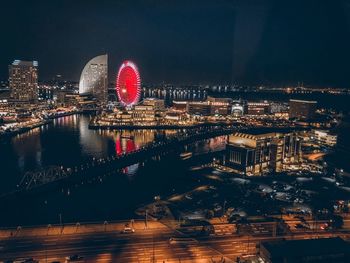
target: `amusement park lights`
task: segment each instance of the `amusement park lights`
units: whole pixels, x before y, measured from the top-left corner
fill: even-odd
[[[139,73],[136,64],[131,61],[127,60],[122,63],[119,69],[116,81],[116,92],[120,103],[125,106],[131,106],[136,104],[139,102],[141,90],[141,82]]]

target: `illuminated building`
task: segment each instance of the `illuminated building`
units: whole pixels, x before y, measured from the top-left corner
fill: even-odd
[[[209,116],[211,112],[211,107],[209,103],[207,102],[192,101],[187,103],[187,108],[186,110],[188,114],[195,115]]]
[[[157,111],[161,111],[165,110],[165,104],[164,100],[160,99],[152,98],[147,98],[143,100],[142,104],[146,106],[151,106]]]
[[[232,99],[228,98],[218,98],[210,97],[209,95],[208,99],[207,99],[210,105],[210,111],[211,115],[216,115],[214,114],[223,115],[227,115],[231,113],[231,109]]]
[[[268,114],[269,112],[269,108],[270,104],[266,102],[248,102],[247,105],[247,114],[250,115],[261,115]]]
[[[175,101],[174,99],[173,104],[173,106],[171,106],[175,109],[173,110],[184,111],[184,113],[187,109],[187,101]]]
[[[9,67],[9,81],[10,95],[13,100],[20,102],[29,102],[33,103],[37,101],[38,97],[38,61],[27,61],[15,60]]]
[[[244,113],[244,106],[239,104],[233,104],[231,108],[231,114],[236,117],[239,117],[243,115]]]
[[[315,140],[319,143],[328,146],[332,147],[336,145],[337,143],[337,135],[335,134],[331,134],[329,131],[325,130],[314,130],[313,133],[315,137]]]
[[[227,146],[226,144],[225,165],[233,169],[237,173],[247,175],[260,175],[264,172],[270,171],[281,172],[283,163],[295,162],[299,161],[301,154],[301,140],[296,132],[283,133],[275,133],[277,132],[259,134],[239,133],[238,132],[229,136]]]
[[[271,114],[280,113],[288,113],[288,103],[282,103],[272,102],[270,105],[270,110],[269,110]]]
[[[58,90],[54,90],[53,96],[53,100],[57,103],[55,104],[61,105],[65,105],[67,102],[66,96],[69,94],[72,95],[70,91],[64,90],[60,90],[60,89]],[[72,103],[71,105],[73,105]]]
[[[302,119],[309,120],[314,118],[315,116],[317,101],[296,100],[292,99],[291,99],[289,103],[290,108],[289,111],[289,118],[294,119],[294,118],[298,119]]]
[[[240,100],[236,100],[232,101],[231,110],[231,115],[235,117],[239,117],[244,115],[246,106],[246,101],[239,99]]]
[[[79,95],[91,95],[96,98],[98,102],[103,103],[107,103],[108,79],[108,56],[106,53],[105,55],[101,55],[94,58],[89,61],[85,66],[82,72],[80,77],[79,88]]]
[[[50,86],[46,85],[39,85],[38,88],[38,100],[52,100],[53,98],[54,89]]]
[[[136,64],[129,60],[123,62],[119,69],[117,76],[116,83],[116,91],[118,98],[119,102],[124,106],[129,107],[138,103],[140,99],[141,91],[141,82],[139,72]]]
[[[208,100],[204,101],[173,101],[173,107],[175,110],[186,111],[188,114],[195,115],[207,116],[212,115],[227,115],[231,113],[231,107],[232,99],[226,98],[220,98],[208,97]]]
[[[174,110],[170,110],[172,111],[167,111],[164,117],[165,120],[170,121],[183,121],[187,119],[186,116],[186,114],[182,111]]]
[[[155,106],[139,105],[135,105],[133,110],[130,111],[132,115],[133,122],[136,124],[137,123],[141,123],[147,125],[155,124],[156,118],[156,111],[154,107]]]

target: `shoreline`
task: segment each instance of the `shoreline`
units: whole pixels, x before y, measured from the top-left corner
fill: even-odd
[[[11,138],[17,135],[18,135],[22,134],[39,127],[52,123],[54,119],[60,118],[61,117],[70,116],[72,115],[82,113],[79,111],[77,112],[70,112],[58,115],[52,116],[49,117],[32,125],[16,129],[16,130],[9,131],[5,131],[0,133],[0,139],[3,138]]]
[[[10,138],[20,134],[22,134],[31,130],[42,126],[48,124],[52,122],[52,119],[46,119],[48,120],[44,120],[32,125],[16,129],[17,130],[10,131],[6,131],[2,133],[0,133],[0,138]]]
[[[176,124],[168,125],[117,125],[102,125],[89,123],[89,124],[88,128],[94,130],[118,130],[122,129],[126,130],[151,129],[157,130],[172,129],[191,129],[203,127],[207,127],[220,126],[222,127],[227,126],[231,126],[234,124],[230,123],[204,123],[189,125],[174,125]]]

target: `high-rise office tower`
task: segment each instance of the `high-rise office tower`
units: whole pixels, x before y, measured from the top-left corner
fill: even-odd
[[[103,103],[107,103],[108,83],[108,79],[107,75],[108,71],[108,56],[107,54],[101,55],[94,58],[89,61],[85,66],[81,74],[79,85],[79,95],[91,95],[96,98],[98,102]]]
[[[16,101],[27,102],[36,102],[38,97],[38,61],[27,61],[15,60],[9,67],[9,85],[11,93],[11,98]]]

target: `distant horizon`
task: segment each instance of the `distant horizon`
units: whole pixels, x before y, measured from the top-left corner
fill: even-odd
[[[321,85],[304,83],[302,86],[298,83],[283,84],[265,83],[235,83],[231,84],[225,83],[199,83],[201,82],[193,83],[180,83],[164,82],[166,81],[160,82],[143,82],[141,78],[141,86],[151,87],[156,86],[163,87],[167,85],[174,85],[177,87],[195,86],[196,87],[203,86],[201,87],[207,86],[211,87],[215,86],[228,87],[255,87],[278,88],[284,89],[291,88],[298,88],[325,89],[329,88],[340,89],[350,89],[350,83],[347,87],[343,86]],[[54,78],[50,79],[40,79],[40,66],[39,69],[39,77],[38,84],[47,83],[55,80]],[[62,78],[61,81],[66,82],[79,84],[79,80],[66,79]],[[4,82],[8,83],[8,79],[0,79],[0,83],[4,83]],[[115,85],[115,81],[108,81],[108,85]],[[116,73],[112,75],[118,75]]]
[[[49,79],[59,73],[71,80],[79,79],[80,73],[87,61],[100,54],[108,53],[110,60],[110,68],[113,74],[124,59],[133,60],[139,67],[142,79],[146,83],[233,83],[286,85],[301,82],[314,86],[347,87],[350,83],[350,70],[348,64],[350,60],[350,4],[348,0],[328,1],[283,1],[269,0],[231,1],[225,0],[214,3],[210,0],[165,2],[157,0],[147,1],[74,1],[19,1],[4,3],[0,20],[0,34],[7,38],[2,43],[2,53],[0,57],[0,79],[7,79],[7,66],[15,59],[39,60],[40,79]]]

